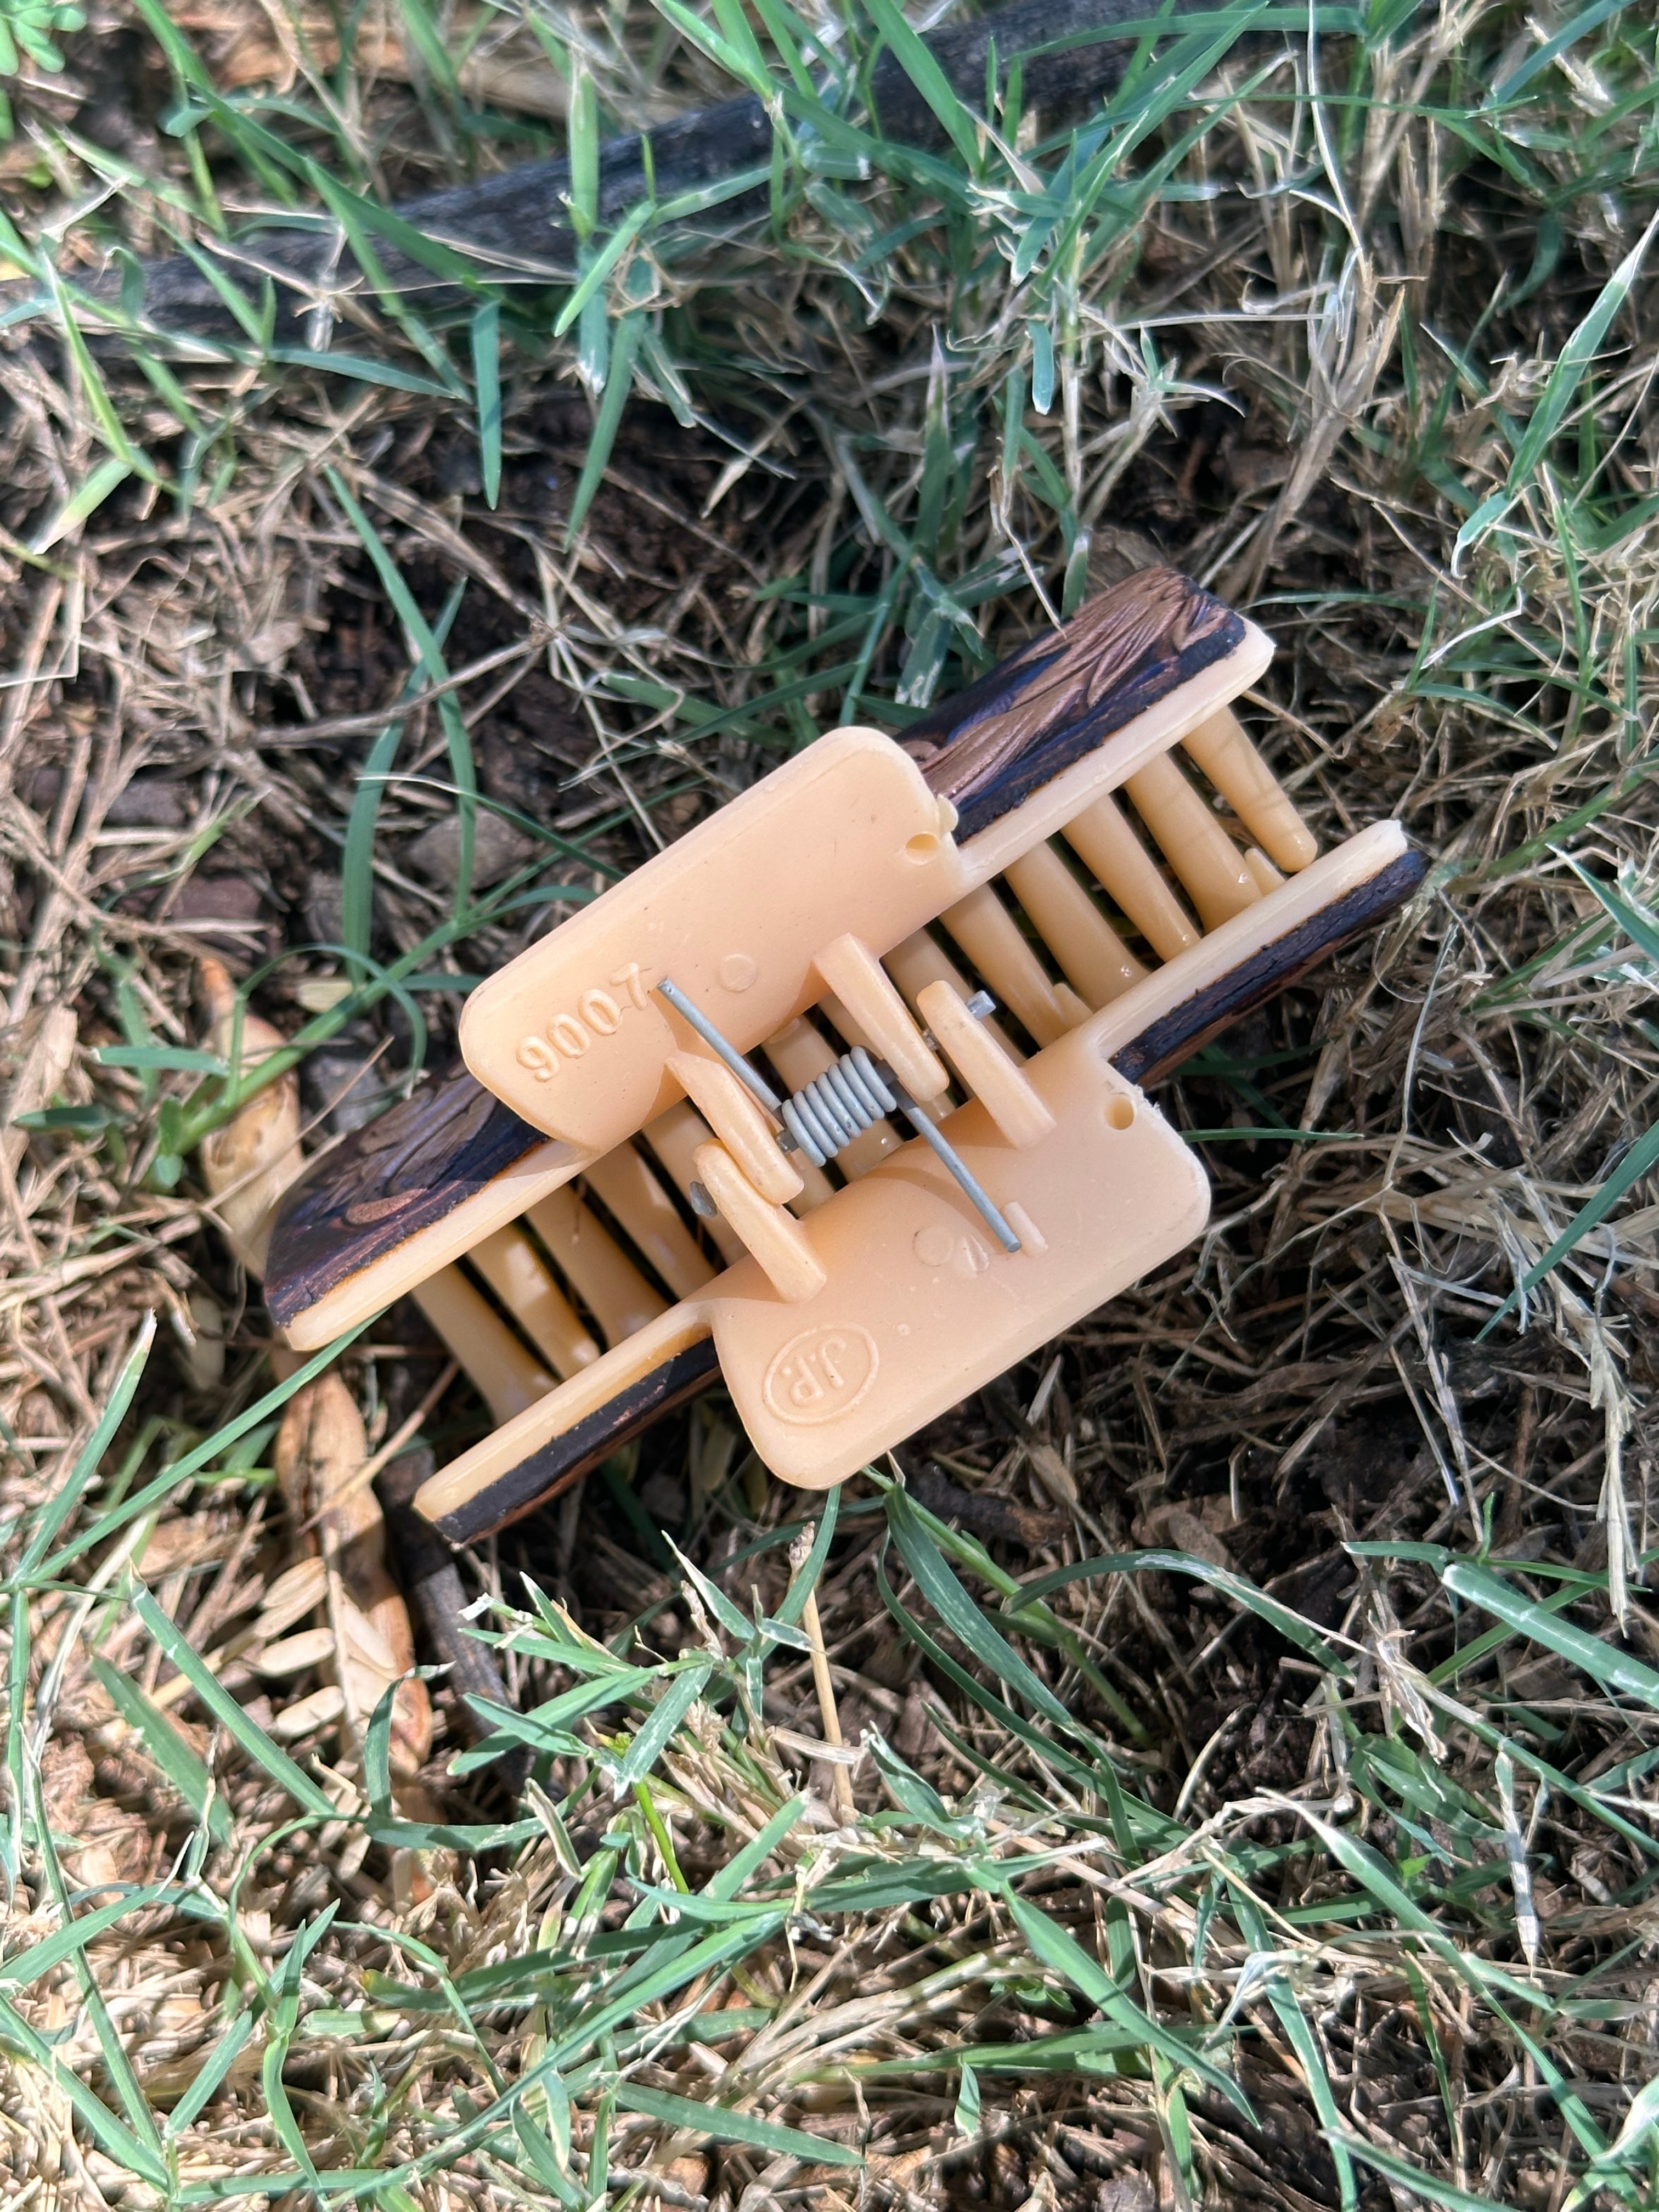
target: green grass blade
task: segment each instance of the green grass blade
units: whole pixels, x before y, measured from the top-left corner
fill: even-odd
[[[380,361],[337,349],[319,352],[305,348],[276,345],[266,349],[266,358],[280,365],[307,368],[396,391],[441,398],[452,396],[448,384],[423,377],[393,362]]]
[[[978,1609],[951,1571],[902,1492],[896,1489],[888,1493],[888,1515],[895,1544],[928,1606],[949,1631],[993,1674],[1055,1724],[1071,1733],[1075,1724],[1065,1706]]]
[[[297,1931],[283,1960],[267,2030],[267,2040],[261,2063],[261,2080],[266,2115],[280,2143],[309,2180],[313,2191],[320,2198],[322,2187],[305,2136],[290,2102],[283,2076],[284,2063],[297,2027],[301,1993],[301,1978],[306,1959],[337,1915],[337,1905],[331,1903],[316,1921]]]
[[[167,1718],[121,1670],[95,1655],[92,1662],[94,1673],[121,1716],[139,1737],[149,1756],[201,1821],[205,1820],[214,1843],[222,1844],[230,1840],[231,1823],[228,1806],[216,1791],[207,1766]]]
[[[725,1900],[733,1898],[797,1826],[806,1810],[805,1799],[798,1796],[786,1802],[748,1844],[711,1878],[703,1893],[711,1899]]]
[[[743,2143],[776,2154],[790,2155],[809,2163],[842,2167],[863,2166],[863,2155],[850,2147],[754,2115],[659,2091],[630,2081],[623,2085],[617,2096],[619,2109],[647,2114],[677,2129],[694,2130],[713,2140]]]
[[[615,1771],[615,1783],[618,1794],[641,1781],[651,1771],[708,1682],[713,1667],[700,1664],[685,1671],[665,1690]]]
[[[1483,104],[1483,112],[1492,113],[1509,105],[1527,85],[1592,31],[1624,10],[1630,0],[1595,0],[1595,4],[1571,18],[1561,29],[1547,40],[1518,67],[1495,85]]]
[[[598,221],[599,136],[596,91],[592,73],[581,54],[572,50],[568,114],[567,120],[567,155],[570,183],[569,207],[572,227],[580,240],[586,241],[592,234]]]
[[[1348,2157],[1378,2172],[1416,2200],[1443,2208],[1445,2212],[1492,2212],[1492,2200],[1475,2196],[1449,2180],[1388,2150],[1349,2130],[1331,2130],[1328,2127],[1323,2132],[1334,2150],[1340,2146]]]
[[[1564,1620],[1549,1608],[1524,1597],[1488,1569],[1467,1560],[1453,1560],[1441,1571],[1441,1582],[1448,1589],[1505,1622],[1509,1626],[1569,1662],[1609,1691],[1632,1698],[1659,1712],[1659,1672]]]
[[[1498,1990],[1525,2003],[1537,2003],[1539,1992],[1499,1966],[1458,1945],[1442,1929],[1433,1915],[1407,1893],[1395,1871],[1375,1846],[1355,1837],[1304,1805],[1297,1805],[1297,1815],[1312,1829],[1334,1860],[1348,1872],[1382,1912],[1394,1918],[1401,1928],[1422,1938],[1469,1986],[1488,1996]]]
[[[314,1354],[293,1374],[177,1461],[170,1462],[152,1482],[121,1501],[119,1505],[96,1519],[39,1567],[39,1580],[55,1580],[89,1548],[107,1540],[117,1530],[167,1496],[170,1491],[228,1450],[231,1446],[281,1408],[301,1388],[330,1364],[370,1323],[367,1322]]]
[[[741,47],[712,27],[682,0],[652,0],[653,6],[693,46],[763,100],[776,89],[764,65],[750,58],[757,50],[751,35]]]
[[[1571,334],[1552,370],[1543,392],[1515,443],[1513,459],[1504,486],[1485,498],[1459,530],[1453,549],[1452,567],[1455,574],[1464,552],[1483,538],[1526,490],[1536,473],[1613,320],[1627,300],[1659,222],[1657,215],[1605,284],[1589,313]]]
[[[83,2003],[100,2052],[106,2074],[122,2103],[136,2135],[149,2154],[160,2155],[161,2146],[155,2116],[110,2011],[100,1978],[88,1958],[85,1946],[78,1946],[70,1954]],[[47,1887],[58,1911],[69,1917],[70,1899],[46,1802],[44,1786],[38,1769],[33,1774],[36,1844]]]
[[[599,252],[594,255],[555,320],[555,336],[562,336],[592,301],[597,301],[600,289],[625,252],[651,218],[653,210],[649,203],[641,203],[629,213]]]
[[[1036,1601],[1073,1583],[1110,1573],[1170,1572],[1201,1581],[1258,1617],[1340,1680],[1349,1679],[1352,1671],[1334,1645],[1310,1623],[1237,1573],[1189,1554],[1158,1549],[1097,1557],[1044,1574],[1018,1586],[1022,1601]]]
[[[1575,1214],[1557,1239],[1527,1271],[1522,1279],[1478,1334],[1477,1343],[1488,1336],[1588,1234],[1602,1221],[1624,1194],[1659,1163],[1659,1123],[1644,1133],[1590,1200]]]
[[[1570,336],[1557,361],[1540,398],[1528,422],[1508,476],[1507,489],[1515,495],[1527,484],[1556,434],[1583,377],[1614,319],[1629,296],[1659,222],[1656,216],[1610,276],[1590,310]]]
[[[1340,2118],[1322,2048],[1295,1990],[1284,1972],[1273,1971],[1267,1982],[1267,1998],[1301,2065],[1320,2122],[1332,2144],[1338,2173],[1342,2212],[1352,2212],[1358,2200],[1352,2161],[1340,2139]],[[1241,1881],[1230,1875],[1228,1885],[1242,1932],[1258,1954],[1269,1955],[1273,1948],[1267,1922],[1253,1895]]]
[[[348,974],[358,983],[367,976],[373,936],[374,843],[380,808],[405,723],[400,715],[380,732],[356,779],[341,859],[341,939],[346,950]],[[439,646],[446,639],[466,587],[466,578],[457,580],[434,630]],[[416,672],[412,672],[404,688],[407,698],[417,690]]]
[[[454,691],[444,689],[449,680],[439,638],[427,620],[380,537],[338,474],[330,467],[326,478],[362,543],[406,633],[413,653],[427,682],[440,691],[437,706],[459,801],[459,844],[453,913],[457,921],[470,908],[478,787],[471,741]]]
[[[185,2132],[218,2091],[253,2032],[256,2019],[251,2007],[234,2016],[184,2094],[169,2114],[163,2128],[163,2140],[171,2142]]]
[[[980,161],[978,126],[956,92],[935,56],[908,22],[895,0],[866,0],[867,11],[904,71],[946,132],[970,176],[977,173]]]
[[[482,482],[487,504],[493,510],[499,503],[502,455],[502,420],[500,376],[500,305],[493,299],[482,303],[475,311],[470,331],[477,405]]]
[[[74,493],[30,540],[30,550],[37,555],[45,553],[88,519],[133,471],[125,459],[113,455],[96,465]]]
[[[41,1508],[12,1580],[13,1586],[26,1585],[35,1574],[53,1541],[79,1507],[130,1407],[146,1368],[155,1332],[156,1318],[153,1310],[146,1314],[110,1394],[108,1403],[62,1486]],[[58,1565],[55,1561],[44,1578],[52,1578]]]
[[[1248,2120],[1253,2118],[1249,2105],[1236,2081],[1193,2046],[1182,2041],[1133,2002],[1092,1956],[1047,1913],[1011,1889],[1006,1894],[1006,1905],[1035,1957],[1067,1981],[1119,2027],[1135,2036],[1149,2050],[1158,2053],[1180,2072],[1191,2074],[1224,2098]]]
[[[171,1885],[156,1884],[132,1889],[118,1899],[97,1907],[70,1920],[58,1930],[0,1963],[0,1989],[25,1990],[84,1950],[87,1946],[132,1914],[165,1901],[181,1899],[181,1893]]]
[[[58,331],[75,365],[83,394],[95,422],[99,435],[125,469],[153,483],[161,482],[158,468],[127,436],[118,410],[80,329],[78,320],[55,269],[48,263],[42,264],[48,288],[57,310]]]
[[[813,1540],[806,1557],[792,1577],[790,1584],[773,1618],[786,1626],[793,1626],[799,1620],[809,1596],[814,1592],[823,1569],[836,1530],[842,1488],[838,1483],[825,1492]]]
[[[453,107],[464,107],[467,103],[455,72],[443,32],[434,20],[423,0],[398,0],[397,18],[420,57],[420,61],[446,99]]]
[[[163,2159],[123,2124],[72,2068],[59,2060],[52,2048],[7,1998],[0,1995],[0,2041],[22,2052],[69,2104],[101,2149],[120,2166],[166,2193],[171,2179]]]
[[[227,1692],[147,1589],[138,1587],[132,1595],[133,1608],[163,1654],[189,1680],[200,1701],[240,1747],[306,1812],[324,1819],[337,1818],[337,1808],[321,1788],[280,1749]]]
[[[399,720],[389,723],[377,736],[357,780],[342,850],[340,927],[348,975],[356,983],[364,980],[373,934],[374,834],[386,782],[394,763],[404,724]]]
[[[607,468],[632,383],[634,365],[644,326],[644,313],[636,309],[623,315],[616,325],[606,381],[573,500],[564,541],[567,549],[574,544]]]

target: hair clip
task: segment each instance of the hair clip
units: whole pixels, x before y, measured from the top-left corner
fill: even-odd
[[[422,1488],[417,1507],[453,1540],[477,1537],[541,1504],[675,1403],[721,1377],[762,1462],[792,1484],[826,1487],[895,1445],[1185,1247],[1207,1219],[1209,1186],[1192,1151],[1145,1093],[1206,1040],[1403,901],[1425,872],[1397,823],[1379,823],[1324,854],[1231,709],[1272,658],[1264,633],[1172,569],[1151,569],[1108,592],[903,732],[838,729],[804,750],[476,988],[463,1009],[460,1066],[338,1147],[282,1200],[271,1238],[266,1303],[296,1347],[309,1349],[411,1291],[481,1389],[500,1426]]]

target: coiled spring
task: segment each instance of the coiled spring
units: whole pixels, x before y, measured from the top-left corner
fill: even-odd
[[[972,1202],[1007,1252],[1021,1250],[1019,1237],[959,1155],[922,1109],[900,1090],[891,1071],[862,1048],[854,1048],[811,1083],[782,1102],[746,1059],[707,1016],[666,976],[653,988],[703,1040],[767,1111],[780,1115],[786,1132],[778,1140],[782,1150],[799,1149],[819,1168],[886,1113],[900,1109]],[[690,1195],[696,1210],[707,1215],[714,1203],[700,1184],[693,1184]],[[991,1001],[981,993],[969,1003],[975,1015],[991,1012]]]
[[[794,1144],[816,1166],[822,1167],[883,1116],[897,1109],[900,1102],[883,1068],[862,1046],[843,1054],[830,1069],[782,1102],[780,1115]]]

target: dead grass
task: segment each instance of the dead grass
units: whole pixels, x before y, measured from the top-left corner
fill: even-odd
[[[636,255],[574,352],[523,297],[401,329],[361,303],[340,345],[449,396],[241,357],[144,374],[75,289],[117,238],[145,254],[273,198],[232,126],[188,125],[146,16],[118,5],[12,88],[15,254],[46,250],[68,289],[4,331],[0,852],[7,1104],[0,1158],[0,1404],[9,1661],[0,2151],[20,2207],[362,2198],[398,2212],[513,2203],[1040,2208],[1654,2201],[1655,2106],[1656,1232],[1655,463],[1651,36],[1633,9],[1558,18],[1469,4],[1256,24],[1160,118],[1155,66],[1099,179],[1043,198],[1060,149],[916,176],[796,168],[781,236]],[[264,1678],[249,1628],[295,1550],[269,1466],[267,1325],[204,1218],[190,1155],[213,1106],[193,979],[204,947],[225,953],[283,1031],[349,1018],[306,1062],[308,1114],[443,1056],[465,981],[843,714],[895,723],[1060,605],[1157,554],[1248,603],[1279,642],[1260,726],[1322,831],[1399,813],[1439,866],[1411,913],[1193,1063],[1165,1102],[1203,1139],[1218,1203],[1205,1245],[901,1454],[909,1493],[848,1485],[832,1545],[790,1575],[794,1500],[757,1470],[716,1400],[469,1562],[538,1771],[521,1806],[502,1796],[441,1683],[428,1820],[398,1819],[368,1741],[270,1734],[316,1676]],[[480,111],[418,57],[481,32],[492,68],[586,65],[623,123],[731,88],[653,13],[387,9],[347,69],[309,19],[226,5],[179,16],[254,120],[376,198],[523,158],[551,110]],[[377,1445],[436,1372],[399,1314],[343,1357]],[[633,315],[641,382],[570,547],[603,353]],[[801,1626],[813,1583],[857,1814],[842,1828]],[[472,906],[455,895],[457,762],[483,793]],[[477,1432],[482,1412],[458,1385],[425,1426],[441,1457]],[[423,678],[376,551],[441,637]],[[356,775],[398,709],[377,814],[353,813]],[[501,375],[499,500],[475,380]],[[1009,267],[1045,222],[1083,207],[1073,239]],[[1582,1214],[1571,1250],[1502,1310]]]

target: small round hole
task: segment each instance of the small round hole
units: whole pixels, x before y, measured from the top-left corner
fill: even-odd
[[[906,858],[914,863],[922,864],[932,860],[939,851],[940,840],[937,834],[923,832],[912,836],[906,843],[903,849]]]
[[[1135,1108],[1133,1100],[1118,1093],[1109,1099],[1105,1111],[1105,1117],[1109,1127],[1118,1131],[1127,1130],[1135,1120]]]

